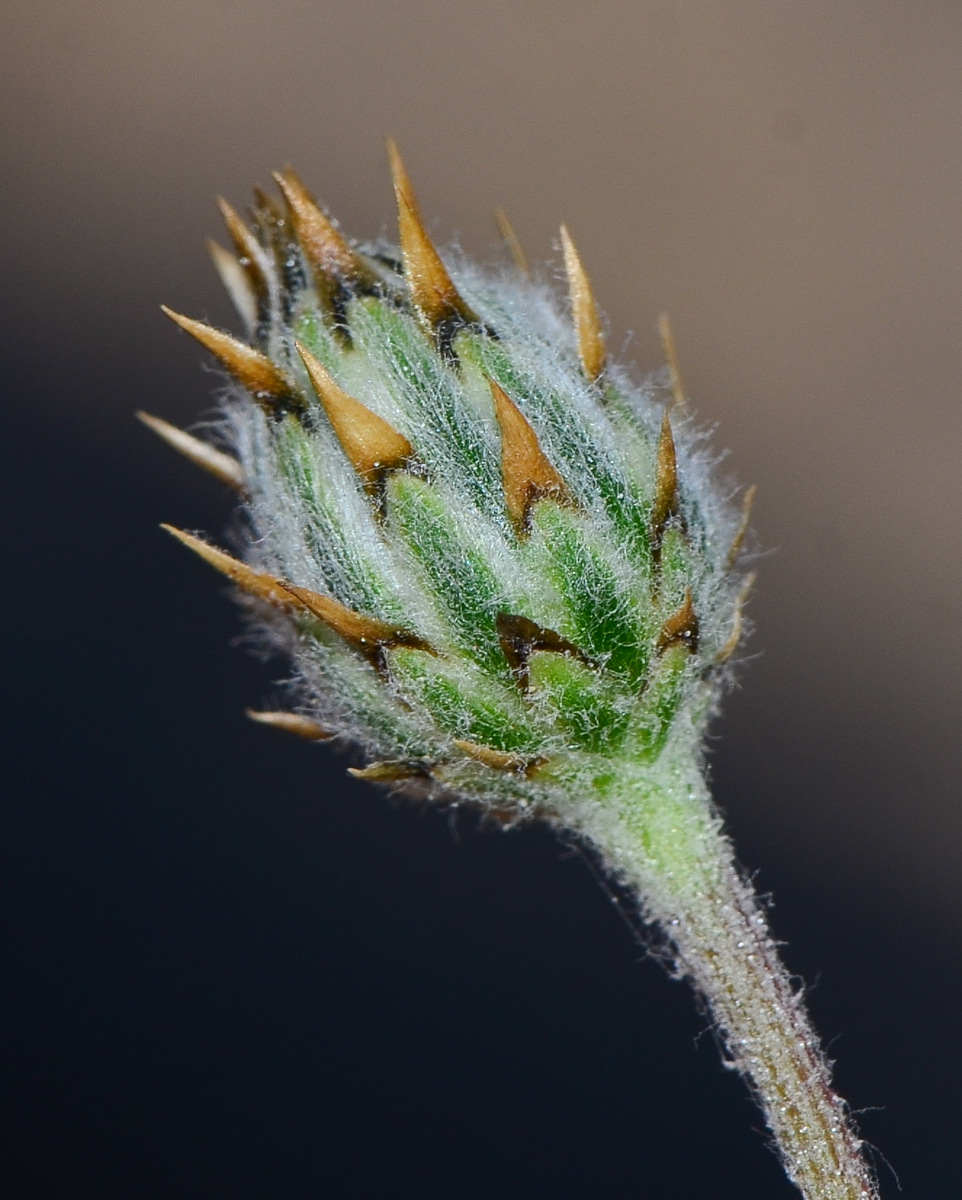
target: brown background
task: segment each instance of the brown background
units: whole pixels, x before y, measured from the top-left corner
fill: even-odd
[[[958,1038],[951,1007],[962,973],[962,807],[959,790],[962,623],[962,137],[962,9],[957,4],[762,0],[565,3],[296,2],[17,3],[2,4],[2,106],[6,545],[13,801],[6,814],[13,1053],[9,1107],[18,1133],[7,1167],[27,1195],[359,1195],[783,1195],[777,1172],[750,1135],[727,1161],[721,1122],[748,1129],[751,1113],[703,1046],[671,1109],[648,1111],[692,1058],[680,993],[638,968],[602,902],[579,924],[591,888],[545,837],[450,839],[445,826],[341,784],[341,764],[244,728],[237,710],[269,694],[271,676],[226,647],[237,626],[210,580],[152,532],[158,518],[218,531],[229,506],[130,421],[139,406],[186,425],[207,402],[199,355],[160,318],[157,303],[230,322],[200,243],[218,230],[213,194],[244,204],[249,185],[289,160],[353,233],[370,236],[394,228],[382,136],[397,138],[434,231],[485,257],[497,254],[490,213],[504,204],[532,260],[557,259],[556,224],[569,224],[611,323],[611,344],[650,369],[660,364],[655,317],[671,311],[687,388],[737,479],[758,484],[755,527],[762,548],[751,663],[721,725],[713,772],[745,860],[780,899],[775,925],[792,941],[793,967],[824,978],[813,1000],[855,1103],[887,1105],[864,1122],[901,1171],[908,1194],[956,1195],[942,1124],[957,1107]],[[341,1138],[358,1137],[363,1171],[318,1148],[316,1112],[297,1133],[264,1133],[263,1096],[316,1095],[340,1077],[324,1056],[301,1073],[299,1042],[276,1043],[292,995],[326,993],[323,953],[309,984],[290,975],[290,958],[314,960],[319,927],[342,926],[346,961],[368,963],[410,937],[396,968],[438,983],[507,890],[514,899],[486,930],[485,970],[449,1003],[450,1045],[413,999],[420,1062],[434,1055],[443,1082],[426,1087],[424,1139],[366,1154],[384,1135],[348,1104]],[[511,953],[576,980],[603,938],[592,1010],[559,1010],[544,1062],[594,1047],[560,1076],[582,1104],[579,1070],[599,1071],[588,1090],[609,1113],[583,1145],[559,1116],[532,1151],[519,1113],[503,1146],[474,1112],[447,1130],[445,1087],[503,1113],[539,1022],[519,1038],[497,1082],[455,1032],[489,1026],[491,977],[503,980],[498,1020],[535,1003],[512,974]],[[616,1036],[599,1051],[588,1026],[631,1032],[649,994],[678,1033],[659,1080],[603,1072],[598,1056],[635,1063]],[[396,1015],[404,985],[381,983],[351,1054],[371,1053],[369,1088],[394,1102],[382,1065],[412,1033]],[[176,1121],[208,1086],[219,1099],[250,1089],[231,1130],[261,1129],[263,1156]],[[265,975],[285,981],[202,1068],[221,989],[253,996]],[[267,934],[219,967],[207,949],[298,904],[304,927],[265,965]],[[389,926],[411,887],[423,906],[407,932]],[[309,892],[316,872],[334,872],[327,892],[287,893],[298,869]],[[698,1118],[698,1133],[674,1161],[665,1148]],[[274,1075],[236,1065],[252,1042]],[[465,1174],[418,1175],[436,1153]],[[310,1148],[299,1182],[276,1167]],[[182,997],[183,1025],[170,1026],[167,988]],[[632,999],[616,1017],[603,1006],[619,987]],[[557,957],[541,964],[539,939],[555,937]],[[130,1163],[107,1168],[116,1138]],[[460,916],[434,928],[445,899]],[[206,929],[184,960],[186,929]]]

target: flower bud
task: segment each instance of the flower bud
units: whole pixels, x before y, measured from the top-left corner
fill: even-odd
[[[193,537],[180,538],[235,581],[277,644],[292,654],[301,690],[298,719],[357,744],[377,767],[362,776],[403,786],[412,777],[516,818],[535,811],[569,822],[571,799],[616,760],[654,764],[674,738],[694,752],[742,629],[736,556],[745,529],[714,483],[687,414],[667,322],[662,318],[670,378],[640,386],[610,361],[588,276],[566,228],[561,235],[568,290],[567,304],[521,269],[482,270],[432,245],[401,159],[391,145],[401,249],[351,242],[319,207],[290,168],[275,176],[284,204],[258,194],[252,232],[226,202],[220,202],[238,258],[221,251],[217,267],[241,298],[253,345],[172,312],[173,319],[211,351],[233,380],[222,401],[223,427],[234,457],[213,451],[221,476],[242,482],[248,546],[243,564]],[[204,465],[201,443],[166,427],[165,438]],[[525,261],[512,231],[514,262]]]

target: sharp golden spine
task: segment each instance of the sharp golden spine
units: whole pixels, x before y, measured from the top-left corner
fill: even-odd
[[[225,198],[217,197],[217,203],[226,228],[233,244],[239,264],[247,274],[256,296],[261,299],[267,298],[269,290],[268,278],[270,273],[269,261],[265,252],[247,225]]]
[[[237,258],[212,239],[208,239],[206,244],[208,252],[218,276],[228,295],[235,310],[242,321],[248,336],[252,336],[256,328],[258,317],[258,299],[248,273]]]
[[[288,167],[282,172],[274,172],[273,177],[284,198],[294,233],[321,289],[327,291],[332,281],[347,287],[372,286],[374,278],[345,240],[331,220],[323,212],[293,170]]]
[[[370,659],[380,655],[383,650],[401,646],[414,649],[431,650],[426,642],[407,630],[383,621],[357,613],[336,600],[254,569],[197,537],[166,524],[162,527],[230,580],[243,592],[282,608],[293,609],[317,619]]]
[[[501,433],[502,449],[501,464],[503,489],[507,512],[517,531],[522,533],[526,530],[531,506],[537,500],[549,497],[558,501],[567,501],[568,491],[563,481],[542,450],[534,431],[518,408],[497,383],[489,379],[489,383],[496,417]]]
[[[742,637],[744,621],[743,616],[743,609],[756,580],[756,575],[753,571],[746,577],[736,598],[733,612],[731,632],[723,645],[715,657],[714,662],[719,665],[723,664],[729,660],[738,648]]]
[[[247,708],[245,712],[246,716],[255,722],[309,741],[324,741],[336,736],[334,732],[326,729],[318,722],[300,713],[274,710],[260,711]]]
[[[498,207],[495,213],[496,224],[501,237],[511,256],[513,261],[519,272],[526,279],[530,278],[530,268],[525,253],[512,225],[503,208]]]
[[[577,341],[578,352],[584,373],[590,381],[597,380],[605,370],[606,352],[601,322],[588,277],[574,244],[566,227],[562,225],[560,230],[565,266],[568,282],[570,303]]]
[[[296,609],[305,607],[289,590],[282,581],[264,572],[257,571],[199,538],[168,524],[162,524],[161,527],[235,584],[239,589],[255,598],[283,608]]]
[[[167,422],[143,411],[136,413],[139,420],[195,465],[204,470],[240,494],[245,493],[245,480],[242,467],[237,459]]]
[[[179,314],[162,305],[162,310],[173,322],[203,345],[252,396],[263,407],[272,412],[280,404],[296,408],[304,408],[304,401],[287,375],[266,355],[233,337],[204,323]]]
[[[430,652],[429,644],[411,632],[391,623],[357,613],[333,598],[287,583],[284,588],[304,610],[320,620],[352,646],[381,666],[383,650],[402,647]]]
[[[673,402],[676,406],[684,406],[686,399],[678,364],[676,347],[667,313],[661,313],[658,320],[659,330],[663,352],[668,370]]]
[[[676,646],[682,645],[693,654],[697,651],[698,643],[699,626],[693,605],[691,590],[687,588],[683,603],[663,624],[659,634],[657,644],[659,651],[663,652]]]
[[[756,492],[756,485],[752,484],[746,491],[743,497],[741,517],[726,558],[726,568],[730,569],[734,566],[742,547],[746,533],[749,527],[753,502]]]
[[[478,325],[478,318],[458,293],[432,242],[426,233],[413,190],[394,142],[388,140],[388,151],[397,205],[400,244],[405,276],[410,292],[411,301],[424,323],[432,333],[465,325]]]
[[[652,540],[656,547],[660,542],[666,523],[675,510],[676,506],[678,479],[676,453],[669,415],[667,409],[663,415],[657,449],[655,488],[649,521]]]
[[[364,768],[348,768],[348,773],[355,778],[363,781],[387,784],[402,783],[418,779],[431,780],[432,774],[429,765],[418,761],[406,760],[387,760],[380,762],[376,762]]]
[[[335,434],[352,466],[368,490],[375,490],[387,472],[402,467],[414,459],[414,450],[409,441],[385,421],[343,390],[333,379],[320,362],[300,343],[296,343],[296,348],[303,362],[314,389],[327,415]]]
[[[541,757],[526,757],[522,755],[500,751],[492,747],[461,739],[454,739],[452,744],[470,758],[493,770],[514,773],[521,775],[529,775],[546,761]]]

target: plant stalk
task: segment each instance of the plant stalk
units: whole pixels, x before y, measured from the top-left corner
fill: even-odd
[[[807,1015],[802,997],[781,962],[764,914],[751,887],[739,869],[701,773],[689,755],[669,761],[657,778],[630,767],[596,785],[605,802],[593,821],[587,811],[583,832],[596,846],[616,878],[636,894],[644,920],[662,931],[678,974],[687,977],[706,1004],[727,1063],[743,1075],[763,1113],[784,1168],[806,1200],[877,1200],[877,1189],[845,1102],[832,1090],[830,1068]]]

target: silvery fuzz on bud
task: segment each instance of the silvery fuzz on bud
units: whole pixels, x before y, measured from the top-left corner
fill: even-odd
[[[809,1200],[864,1200],[877,1194],[845,1105],[832,1091],[829,1068],[768,932],[766,918],[734,858],[705,784],[702,745],[744,630],[742,608],[752,581],[742,562],[752,489],[735,501],[715,477],[713,457],[688,413],[667,321],[661,321],[668,373],[640,386],[609,357],[589,279],[567,230],[560,230],[568,296],[532,278],[506,217],[498,220],[513,261],[495,272],[437,250],[427,235],[406,171],[392,143],[389,149],[399,222],[399,246],[350,241],[289,168],[275,175],[280,200],[256,191],[249,221],[220,201],[232,249],[209,243],[212,259],[236,309],[247,340],[164,310],[213,355],[231,381],[220,397],[217,445],[141,413],[142,419],[179,451],[237,492],[243,515],[243,544],[232,554],[191,533],[169,530],[235,584],[263,638],[292,660],[292,710],[249,712],[255,720],[309,739],[338,739],[360,748],[367,764],[353,774],[447,804],[469,804],[506,826],[542,819],[590,847],[611,879],[631,895],[653,943],[706,1001],[726,1057],[747,1078],[789,1175]]]

